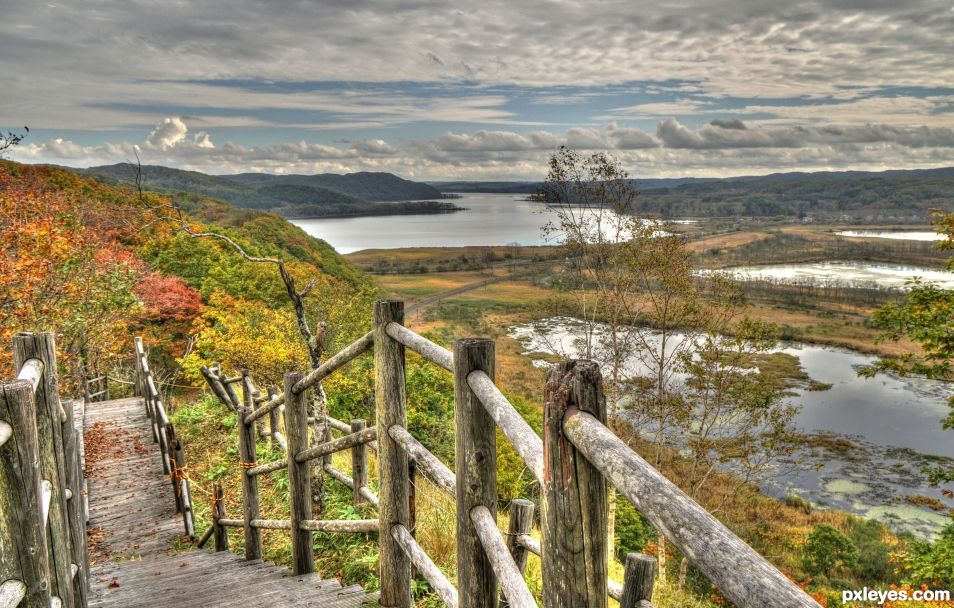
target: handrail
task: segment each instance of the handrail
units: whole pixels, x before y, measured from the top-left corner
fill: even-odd
[[[429,361],[448,371],[453,371],[454,367],[453,353],[418,334],[395,322],[391,322],[385,328],[386,333],[393,339],[421,355]]]
[[[485,372],[478,370],[467,375],[467,382],[496,424],[508,439],[516,452],[525,462],[539,483],[543,483],[544,474],[543,455],[543,442]]]
[[[517,567],[509,551],[503,542],[494,517],[488,508],[482,505],[473,508],[470,513],[470,517],[473,522],[480,541],[490,561],[499,580],[501,590],[511,606],[517,608],[536,608],[537,604],[530,593],[523,576]]]
[[[577,411],[568,414],[563,422],[563,429],[569,439],[656,527],[660,529],[699,570],[712,581],[729,600],[739,606],[764,606],[801,608],[818,606],[813,600],[708,512],[639,456],[597,419],[588,413]]]
[[[62,403],[58,390],[55,340],[51,333],[20,332],[13,337],[13,364],[18,373],[14,380],[0,382],[0,458],[4,463],[0,476],[0,599],[0,606],[56,606],[85,606],[88,588],[88,563],[86,559],[86,521],[81,501],[76,499],[82,491],[81,437],[73,423],[73,405]]]
[[[184,531],[191,539],[196,537],[194,514],[191,493],[190,480],[188,475],[185,456],[181,441],[176,436],[174,426],[170,421],[152,373],[141,337],[135,337],[134,342],[134,358],[136,359],[137,371],[134,387],[137,394],[143,399],[146,414],[149,419],[153,440],[158,446],[164,474],[169,475],[173,487],[176,512],[182,514]]]
[[[548,378],[544,437],[537,434],[494,382],[494,345],[490,340],[458,340],[453,352],[404,327],[402,302],[376,302],[373,329],[306,374],[288,372],[282,392],[269,389],[270,399],[249,396],[254,387],[244,371],[244,408],[220,370],[208,371],[209,387],[239,410],[240,458],[254,462],[243,464],[243,519],[225,519],[220,488],[214,506],[213,528],[217,550],[227,549],[224,527],[244,527],[248,559],[261,555],[259,528],[290,530],[295,574],[313,572],[313,548],[307,531],[379,531],[382,602],[401,608],[410,608],[410,568],[417,568],[447,605],[488,605],[486,597],[499,583],[507,608],[532,608],[537,605],[523,578],[527,552],[542,556],[544,573],[543,604],[547,608],[560,605],[562,593],[577,605],[605,606],[607,595],[627,606],[650,608],[655,561],[647,556],[628,555],[624,585],[607,580],[605,495],[611,482],[739,608],[818,608],[810,597],[639,456],[602,423],[606,407],[597,365],[589,362],[562,363]],[[405,347],[454,375],[457,446],[454,472],[406,429]],[[328,416],[325,424],[346,435],[309,447],[305,391],[371,348],[375,351],[375,402],[377,425],[367,428],[360,419],[349,424]],[[420,472],[453,498],[457,506],[458,584],[456,588],[413,537],[415,501],[412,478]],[[514,499],[506,543],[496,521],[496,432],[498,428],[540,484],[544,499],[542,543],[531,537],[533,503]],[[379,519],[354,522],[311,520],[310,478],[317,469],[352,489],[354,504],[367,501],[379,508]],[[257,475],[288,468],[291,519],[265,520],[258,517]],[[285,459],[255,464],[255,422],[285,404]],[[367,487],[365,452],[368,447],[378,450],[379,496]],[[327,455],[351,448],[353,478],[333,466]],[[272,414],[268,436],[282,439]],[[323,458],[315,470],[307,462]]]
[[[405,526],[401,524],[396,524],[391,527],[391,535],[398,544],[405,552],[414,566],[425,578],[448,608],[457,608],[459,604],[459,596],[456,588],[431,559]]]
[[[34,393],[37,391],[44,372],[44,366],[42,361],[35,358],[31,358],[24,363],[17,376],[17,380],[25,380],[30,382]]]

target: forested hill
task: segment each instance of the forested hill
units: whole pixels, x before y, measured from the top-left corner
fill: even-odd
[[[369,201],[399,201],[429,199],[439,199],[443,196],[439,190],[430,185],[404,179],[390,173],[382,172],[359,172],[342,175],[338,174],[294,175],[277,175],[261,173],[247,173],[219,176],[225,179],[242,184],[260,186],[301,186],[328,189],[344,193],[357,198]]]
[[[454,205],[444,201],[422,200],[400,203],[384,203],[380,202],[442,197],[440,192],[428,186],[408,181],[387,173],[309,176],[274,176],[266,174],[244,174],[240,176],[214,176],[199,172],[152,165],[141,166],[142,186],[148,190],[163,193],[184,192],[206,196],[225,201],[235,206],[272,212],[295,218],[354,216],[359,215],[386,215],[408,213],[436,213],[457,210]],[[135,185],[141,168],[129,163],[110,165],[73,170],[108,183]]]
[[[286,289],[274,264],[249,262],[225,241],[186,234],[167,197],[103,183],[62,169],[0,160],[0,295],[0,339],[8,343],[12,334],[25,329],[56,332],[63,362],[73,371],[112,369],[121,364],[130,349],[129,335],[146,335],[161,368],[178,370],[178,360],[190,351],[221,360],[223,349],[249,353],[263,332],[280,339],[284,349],[269,351],[269,357],[290,369],[305,368],[307,361]],[[354,309],[366,310],[377,289],[372,280],[322,241],[314,238],[277,215],[242,209],[191,193],[175,197],[191,230],[226,235],[251,255],[281,258],[301,289],[311,286],[305,301],[310,317],[328,322],[327,347],[354,340],[363,320],[351,320]]]
[[[708,178],[634,179],[633,184],[640,194],[636,202],[635,212],[657,214],[667,217],[774,216],[802,217],[811,215],[836,219],[858,219],[906,221],[925,221],[931,209],[954,210],[954,168],[919,170],[896,170],[880,172],[860,172],[779,173],[763,176],[748,176],[720,179]],[[445,192],[496,192],[520,194],[532,194],[539,190],[540,184],[531,182],[443,182],[433,184]]]

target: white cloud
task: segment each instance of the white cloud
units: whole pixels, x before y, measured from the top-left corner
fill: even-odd
[[[610,151],[636,178],[689,175],[706,176],[753,174],[790,170],[918,168],[950,164],[954,151],[954,129],[938,127],[901,127],[890,125],[763,126],[732,119],[720,119],[693,129],[671,118],[658,123],[654,136],[639,129],[610,124],[603,128],[571,128],[564,132],[483,130],[472,133],[448,132],[434,138],[414,140],[398,146],[382,139],[357,140],[331,145],[304,141],[248,147],[230,141],[216,146],[204,131],[191,132],[188,119],[171,118],[162,120],[139,147],[126,141],[85,147],[64,139],[18,146],[14,154],[15,160],[86,166],[132,160],[136,148],[143,163],[167,165],[217,174],[256,171],[279,173],[351,172],[360,170],[388,171],[414,179],[542,179],[548,157],[564,144],[585,152]]]

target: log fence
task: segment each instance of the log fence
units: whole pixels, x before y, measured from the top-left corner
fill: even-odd
[[[174,427],[169,419],[160,393],[152,373],[141,337],[135,337],[134,342],[134,356],[136,365],[135,394],[143,399],[145,414],[149,418],[152,431],[153,442],[158,444],[164,474],[169,476],[173,489],[176,513],[182,514],[184,533],[191,538],[195,537],[195,522],[191,494],[191,487],[186,459],[182,442],[176,435]]]
[[[818,603],[640,457],[606,426],[606,404],[598,365],[588,361],[566,361],[554,367],[547,379],[543,437],[538,436],[494,383],[494,342],[480,339],[457,340],[451,352],[403,326],[404,304],[398,301],[375,302],[372,330],[308,373],[287,372],[282,391],[270,387],[263,398],[246,373],[228,379],[217,366],[201,369],[213,393],[238,415],[243,495],[243,519],[226,519],[219,485],[214,490],[213,523],[201,542],[214,536],[216,551],[228,549],[227,527],[244,529],[246,558],[257,559],[261,554],[259,529],[283,529],[291,532],[294,573],[305,574],[315,570],[311,532],[378,533],[381,607],[410,608],[412,572],[424,578],[449,608],[493,608],[498,604],[518,608],[538,606],[524,579],[528,553],[540,556],[543,568],[542,604],[546,608],[605,607],[610,596],[626,608],[650,608],[656,560],[644,555],[628,554],[623,585],[607,580],[607,492],[617,491],[629,500],[738,608],[818,608]],[[452,471],[407,429],[405,366],[407,349],[453,374],[455,387],[456,461]],[[368,350],[374,353],[375,424],[327,418],[329,427],[345,435],[309,446],[306,391]],[[456,587],[415,539],[413,478],[417,473],[427,476],[456,503],[457,576]],[[504,534],[497,526],[496,455],[497,429],[508,440],[542,487],[541,541],[531,536],[534,503],[522,499],[511,502],[509,530]],[[310,460],[323,459],[321,470],[352,489],[354,503],[369,502],[378,509],[377,520],[313,520]],[[288,472],[290,517],[286,520],[259,519],[256,477],[281,470]],[[256,422],[269,416],[265,436],[282,446],[285,458],[260,464],[255,459]],[[377,451],[378,493],[371,491],[367,472],[367,449]],[[327,457],[336,452],[351,452],[351,476],[333,467]],[[277,414],[283,406],[285,437],[280,434]],[[242,401],[231,386],[242,383]]]
[[[34,608],[86,606],[88,591],[88,561],[86,539],[86,512],[83,505],[82,437],[74,427],[72,402],[61,402],[58,390],[58,371],[54,339],[51,333],[19,333],[13,337],[13,360],[18,373],[15,380],[0,382],[0,582],[0,606],[21,606]]]

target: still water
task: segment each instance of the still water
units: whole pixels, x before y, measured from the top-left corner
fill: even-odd
[[[345,254],[365,249],[384,249],[418,247],[450,247],[506,245],[515,243],[521,246],[554,245],[561,241],[557,235],[544,236],[542,227],[549,222],[557,222],[557,213],[544,205],[524,200],[525,195],[491,194],[465,194],[451,201],[466,210],[452,213],[425,215],[370,216],[366,217],[291,220],[309,234],[326,241],[340,253]],[[593,220],[599,212],[603,224],[601,230],[606,239],[624,238],[631,233],[617,231],[616,220],[620,217],[611,211],[587,212],[577,209],[573,213],[589,215]],[[669,233],[659,230],[655,234],[664,235]],[[650,220],[641,220],[648,225]]]
[[[954,465],[954,446],[950,432],[942,429],[941,420],[949,411],[946,401],[954,392],[954,384],[920,379],[881,375],[868,379],[858,376],[858,369],[874,362],[874,357],[846,349],[797,343],[782,343],[777,350],[795,357],[812,380],[832,386],[826,390],[810,390],[807,383],[795,387],[787,401],[800,409],[794,422],[800,432],[813,438],[791,458],[778,463],[762,490],[779,497],[796,493],[820,507],[835,507],[881,520],[900,530],[907,530],[923,536],[934,536],[949,519],[944,513],[911,504],[904,497],[914,495],[931,496],[952,507],[937,488],[932,488],[921,470],[924,466],[945,462]],[[580,320],[558,316],[511,328],[509,335],[519,341],[536,366],[548,366],[541,354],[579,357]],[[635,355],[626,362],[628,375],[646,374],[645,365]],[[673,343],[691,349],[678,338]]]
[[[835,233],[840,236],[860,238],[877,238],[899,240],[926,241],[938,241],[943,240],[947,237],[938,233],[930,231],[897,231],[875,230],[846,230]]]
[[[720,271],[740,280],[764,280],[787,284],[817,286],[894,289],[903,289],[907,281],[916,278],[936,283],[947,288],[954,288],[954,273],[932,268],[864,262],[819,262],[809,263],[736,267],[724,269]],[[699,271],[703,274],[710,271]]]
[[[526,195],[488,194],[464,194],[461,198],[450,201],[467,210],[448,214],[376,216],[345,218],[292,220],[292,222],[311,235],[326,241],[340,253],[346,254],[364,249],[382,249],[412,247],[447,247],[503,245],[514,243],[524,246],[554,244],[544,238],[541,227],[555,215],[541,204],[523,200]]]

